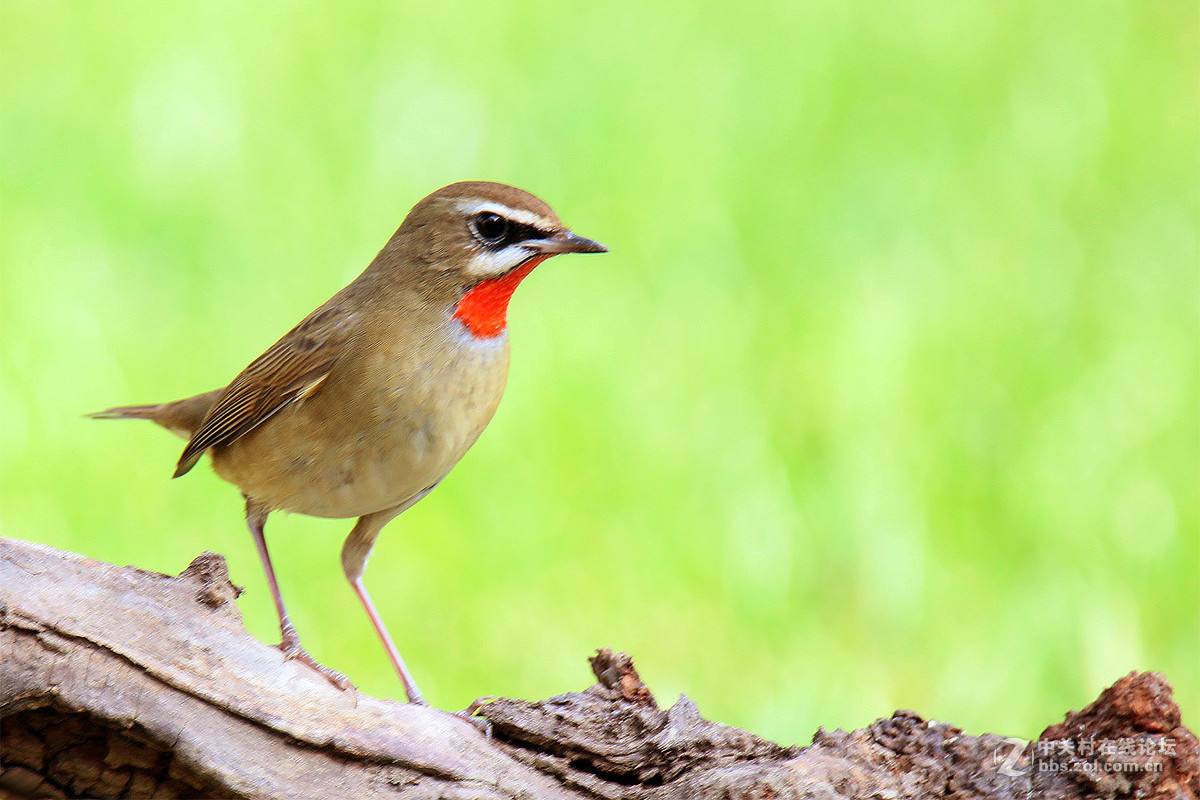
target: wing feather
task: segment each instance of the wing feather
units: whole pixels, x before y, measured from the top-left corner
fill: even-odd
[[[182,453],[175,472],[175,478],[187,473],[210,448],[229,444],[264,422],[289,404],[310,395],[318,389],[343,351],[355,328],[359,315],[342,307],[323,307],[315,311],[250,364],[223,390]]]

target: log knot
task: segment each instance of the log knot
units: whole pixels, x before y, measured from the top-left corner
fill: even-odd
[[[222,555],[206,551],[195,557],[189,565],[179,574],[178,578],[190,581],[196,585],[196,599],[202,604],[215,610],[232,603],[243,593],[244,587],[233,584],[229,575],[227,563]]]

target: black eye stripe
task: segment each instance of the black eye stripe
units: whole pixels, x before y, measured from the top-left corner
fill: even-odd
[[[530,224],[517,222],[490,211],[483,211],[471,217],[471,228],[476,237],[489,249],[498,250],[518,242],[548,237],[550,234]]]
[[[531,225],[520,223],[510,221],[510,234],[508,238],[509,243],[523,241],[531,239],[538,239],[547,237],[549,234]]]

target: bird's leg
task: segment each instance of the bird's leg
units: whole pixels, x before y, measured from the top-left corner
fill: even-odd
[[[301,647],[300,640],[288,616],[282,597],[265,540],[264,528],[269,509],[247,498],[246,503],[246,520],[254,539],[280,621],[281,641],[278,646],[285,656],[285,660],[295,659],[315,670],[340,689],[353,688],[347,677],[319,663]]]
[[[351,581],[351,585],[367,613],[375,630],[383,645],[386,652],[402,683],[409,702],[421,705],[426,704],[413,678],[382,620],[379,616],[367,591],[360,577]]]
[[[344,544],[341,557],[344,572],[353,589],[363,606],[386,652],[402,683],[410,703],[425,704],[421,693],[376,609],[362,580],[362,576],[376,538],[385,524],[426,495],[434,487],[430,487],[398,506],[363,516],[357,522]]]

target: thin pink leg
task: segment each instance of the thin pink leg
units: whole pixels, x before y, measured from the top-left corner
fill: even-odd
[[[291,623],[284,604],[271,559],[267,549],[264,530],[267,514],[266,510],[247,500],[247,523],[252,533],[280,621],[281,641],[278,647],[284,654],[286,659],[295,659],[311,667],[340,689],[352,688],[350,681],[342,674],[319,663],[301,647],[299,637]]]
[[[377,612],[361,578],[351,581],[352,587],[366,611],[377,634],[382,642],[387,654],[398,674],[410,703],[424,705],[425,703],[419,690],[403,659],[399,653],[388,631]]]

